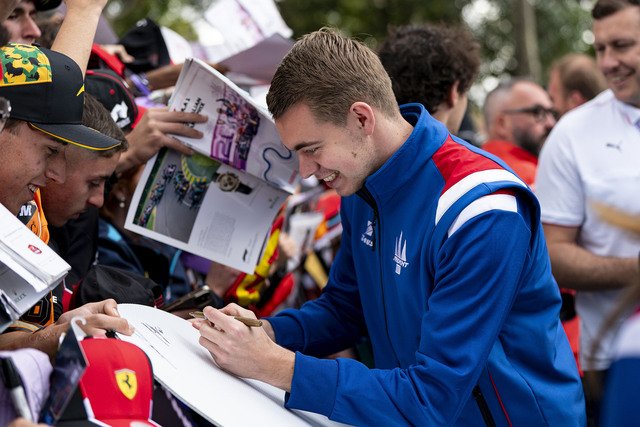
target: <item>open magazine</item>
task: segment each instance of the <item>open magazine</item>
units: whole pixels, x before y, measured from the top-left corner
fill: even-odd
[[[169,105],[171,110],[197,112],[208,116],[209,121],[192,125],[204,135],[201,139],[175,137],[198,153],[189,157],[173,150],[164,149],[148,162],[134,194],[124,227],[140,234],[251,274],[259,260],[265,239],[278,210],[299,182],[297,157],[281,143],[273,121],[267,111],[251,99],[249,95],[221,74],[198,59],[189,59],[185,63]]]
[[[7,328],[10,323],[16,320],[50,290],[56,287],[70,269],[69,265],[32,232],[15,216],[0,203],[0,332]]]

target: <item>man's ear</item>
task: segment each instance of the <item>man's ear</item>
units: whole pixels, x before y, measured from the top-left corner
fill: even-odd
[[[501,112],[497,112],[490,126],[487,130],[491,138],[506,140],[511,140],[511,126],[510,119],[507,114]]]
[[[573,90],[575,91],[571,91],[571,92],[567,98],[567,103],[568,110],[570,110],[579,106],[583,104],[587,101],[582,95],[579,91]]]
[[[456,106],[460,99],[459,85],[459,81],[455,81],[451,87],[450,87],[446,97],[445,101],[449,109],[453,109]]]
[[[375,112],[369,104],[359,101],[352,104],[349,110],[349,117],[357,122],[357,127],[363,130],[366,135],[368,136],[372,135],[375,128],[376,121],[375,120]]]

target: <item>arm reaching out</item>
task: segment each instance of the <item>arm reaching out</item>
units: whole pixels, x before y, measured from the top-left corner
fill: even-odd
[[[65,0],[67,8],[67,12],[54,42],[52,46],[52,50],[62,53],[70,57],[80,66],[83,76],[85,75],[100,15],[108,0]]]

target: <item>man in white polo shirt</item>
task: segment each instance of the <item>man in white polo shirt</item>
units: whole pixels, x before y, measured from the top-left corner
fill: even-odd
[[[581,360],[586,379],[603,380],[611,361],[611,345],[617,329],[609,330],[596,349],[594,342],[623,289],[639,282],[638,259],[640,237],[604,221],[597,211],[598,203],[634,215],[640,215],[640,166],[640,129],[638,123],[640,119],[640,3],[636,0],[598,0],[592,11],[597,62],[610,88],[589,102],[565,115],[552,131],[541,152],[536,183],[536,192],[542,207],[542,219],[554,275],[560,287],[576,289],[576,307],[581,319]],[[588,417],[598,418],[598,396],[586,390]]]

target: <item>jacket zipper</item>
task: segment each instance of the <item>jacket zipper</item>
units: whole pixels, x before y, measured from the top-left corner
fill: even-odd
[[[376,225],[381,231],[381,223],[376,202],[372,195],[364,185],[357,193],[373,210],[374,215],[372,222],[373,235],[372,236],[372,243],[371,247],[372,251],[376,251],[376,246],[377,234]],[[387,316],[387,309],[385,299],[382,265],[382,254],[381,250],[378,250],[379,278],[379,287],[380,287],[383,312],[385,326],[385,330],[390,347],[397,362],[397,365],[400,366],[400,360],[396,353],[395,349],[393,346],[389,331]]]
[[[495,421],[491,413],[488,405],[478,384],[473,389],[472,393],[475,400],[477,404],[483,419],[486,426],[491,427],[495,427],[496,425]]]

